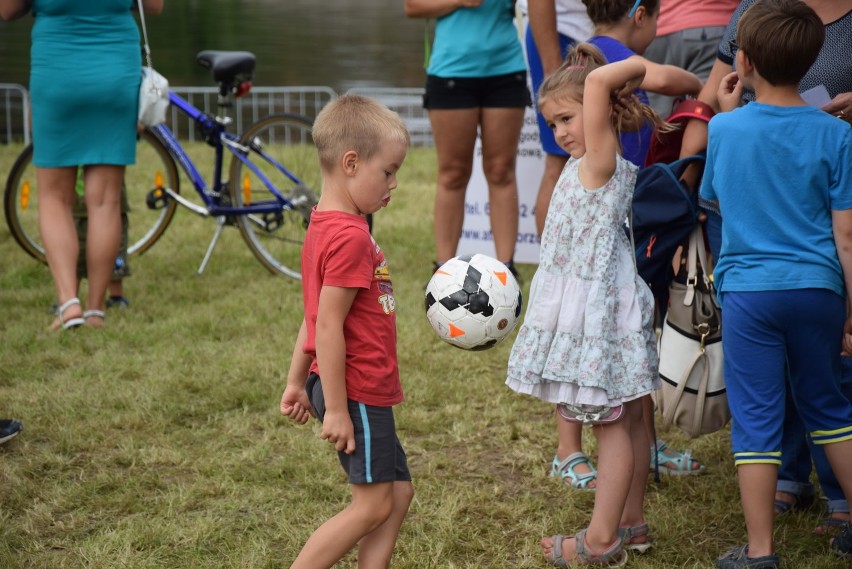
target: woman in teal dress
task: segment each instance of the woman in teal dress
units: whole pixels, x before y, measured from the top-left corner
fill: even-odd
[[[120,192],[125,166],[135,162],[138,97],[141,68],[140,36],[132,11],[137,0],[0,0],[0,16],[6,19],[21,17],[31,10],[35,20],[32,31],[30,92],[31,98],[34,154],[33,161],[37,169],[40,231],[60,306],[58,318],[53,327],[71,328],[85,324],[100,328],[104,321],[104,299],[120,240]],[[85,312],[77,298],[76,264],[79,251],[72,211],[78,165],[84,167],[85,197],[89,220],[87,239],[88,301]],[[164,0],[141,0],[146,14],[161,13]]]

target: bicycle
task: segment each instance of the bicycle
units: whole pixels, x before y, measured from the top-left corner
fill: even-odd
[[[256,59],[250,52],[204,50],[196,56],[196,61],[211,72],[219,87],[216,115],[205,113],[174,93],[169,94],[171,107],[189,118],[215,153],[214,170],[210,187],[166,123],[144,129],[138,137],[136,165],[127,167],[125,177],[130,213],[128,254],[137,256],[148,250],[163,234],[171,222],[178,204],[203,217],[214,218],[217,226],[197,273],[203,272],[225,226],[237,226],[244,240],[259,261],[272,272],[299,279],[301,248],[320,185],[319,165],[311,133],[312,120],[302,115],[287,113],[270,115],[252,124],[240,136],[227,130],[231,120],[226,113],[235,99],[249,92]],[[12,236],[26,252],[41,262],[46,261],[38,230],[35,172],[30,144],[18,157],[8,177],[4,197],[4,211]],[[179,164],[202,202],[197,204],[180,194]],[[227,177],[222,176],[226,150],[232,154]]]

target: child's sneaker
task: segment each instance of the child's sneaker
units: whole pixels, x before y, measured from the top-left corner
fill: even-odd
[[[129,307],[129,301],[126,297],[120,296],[110,296],[106,301],[106,308],[115,308],[123,310]]]
[[[23,428],[22,422],[12,419],[2,419],[0,422],[0,444],[5,443],[19,434]]]

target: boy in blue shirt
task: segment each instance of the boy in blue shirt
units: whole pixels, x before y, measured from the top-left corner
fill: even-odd
[[[707,159],[700,196],[718,202],[724,219],[721,251],[714,273],[724,313],[725,376],[733,419],[732,443],[749,543],[729,550],[715,562],[720,569],[779,567],[772,540],[774,495],[781,449],[785,391],[785,367],[789,367],[791,394],[814,442],[822,445],[848,500],[852,495],[852,406],[840,391],[841,350],[852,353],[852,326],[843,290],[852,290],[852,138],[850,125],[803,103],[797,85],[819,54],[824,38],[824,25],[810,7],[796,0],[764,0],[751,7],[741,18],[737,32],[736,72],[724,78],[718,96],[724,111],[710,121]],[[838,555],[852,553],[852,532],[847,524],[830,546]],[[755,90],[756,101],[737,109],[744,86]]]

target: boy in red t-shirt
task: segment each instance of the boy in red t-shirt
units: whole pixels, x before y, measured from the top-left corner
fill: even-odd
[[[290,569],[318,569],[331,567],[358,544],[358,569],[387,569],[399,531],[414,493],[404,451],[396,435],[392,407],[403,399],[397,364],[394,292],[384,254],[370,234],[365,216],[386,206],[397,184],[396,175],[405,158],[411,139],[400,117],[374,100],[359,95],[344,95],[328,104],[317,116],[312,133],[319,154],[322,177],[321,197],[312,214],[302,253],[304,317],[296,342],[281,404],[281,413],[302,424],[312,415],[322,420],[321,438],[335,446],[351,487],[352,501],[346,508],[320,526],[303,547]]]

